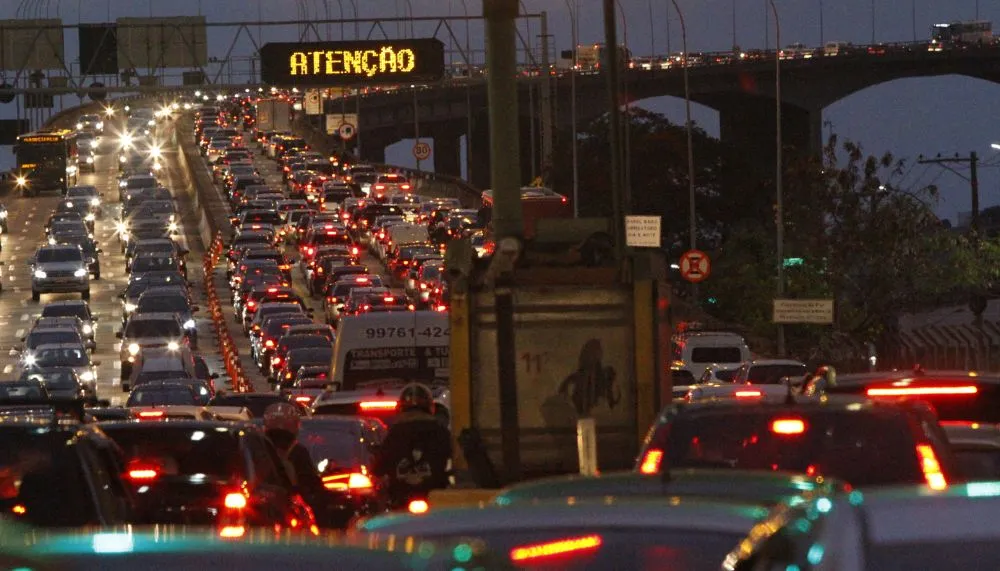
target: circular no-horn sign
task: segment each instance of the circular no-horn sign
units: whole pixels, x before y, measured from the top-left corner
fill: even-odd
[[[709,277],[711,273],[711,263],[708,255],[699,250],[689,250],[682,255],[680,259],[680,272],[683,279],[692,283],[700,283]]]
[[[339,127],[338,132],[339,136],[344,139],[351,139],[355,134],[355,128],[353,124],[349,123],[344,123]]]
[[[414,144],[413,153],[414,157],[418,160],[425,160],[429,158],[431,154],[431,148],[429,144],[424,142],[418,142]]]

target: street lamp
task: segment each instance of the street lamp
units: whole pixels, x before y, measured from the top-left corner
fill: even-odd
[[[579,180],[578,147],[576,79],[578,60],[578,14],[576,4],[577,0],[565,0],[571,19],[571,37],[573,53],[573,65],[570,77],[571,86],[572,162],[573,190],[573,203],[574,217],[579,217]]]
[[[679,18],[682,34],[682,68],[685,99],[686,121],[687,151],[689,194],[689,241],[691,250],[697,250],[696,196],[695,191],[695,175],[693,145],[693,131],[691,115],[691,107],[688,62],[688,51],[686,41],[686,26],[683,14],[680,9],[676,0],[671,0]],[[698,285],[692,282],[692,296],[697,303]]]
[[[782,121],[781,72],[780,23],[777,9],[773,0],[768,0],[775,19],[775,33],[776,41],[775,64],[776,136],[776,233],[777,267],[777,298],[782,298],[784,294],[784,233],[783,210],[783,164]],[[778,325],[778,356],[783,357],[785,353],[784,325]]]

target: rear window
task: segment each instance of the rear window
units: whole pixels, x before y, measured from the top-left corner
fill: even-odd
[[[215,396],[210,402],[210,406],[231,406],[246,407],[250,412],[253,417],[259,418],[263,417],[266,408],[272,404],[280,402],[288,402],[288,400],[279,395],[258,396],[250,398],[236,395]]]
[[[755,365],[750,368],[748,375],[747,382],[755,384],[780,384],[782,377],[803,377],[807,372],[805,365],[787,365]]]
[[[216,477],[228,478],[240,468],[238,441],[228,432],[185,426],[171,426],[158,422],[139,428],[123,426],[105,426],[104,430],[124,451],[127,462],[131,460],[157,465],[164,476],[203,474]]]
[[[349,235],[342,233],[331,234],[323,233],[317,233],[314,238],[313,243],[317,245],[336,245],[340,244],[349,245],[353,243]]]
[[[665,466],[673,468],[714,468],[779,471],[827,475],[842,479],[856,486],[865,486],[924,482],[916,456],[914,443],[905,415],[890,410],[864,411],[813,411],[806,415],[788,410],[737,410],[726,408],[716,410],[694,411],[683,414],[668,425],[659,425],[655,439],[666,452]],[[802,420],[803,432],[795,434],[777,434],[772,423],[777,420]]]
[[[345,471],[362,464],[363,460],[360,456],[361,451],[359,445],[360,435],[351,425],[344,423],[340,425],[322,422],[304,422],[300,429],[299,442],[308,449],[313,460],[318,464],[326,462],[325,472],[333,473]]]
[[[171,388],[150,388],[136,387],[130,394],[126,406],[154,406],[171,405],[192,406],[197,404],[194,394],[189,390],[183,387]]]
[[[55,317],[68,316],[79,317],[82,319],[89,319],[87,312],[86,307],[82,305],[48,305],[42,309],[41,317]]]
[[[691,361],[695,363],[738,363],[743,361],[742,349],[738,347],[697,347],[692,349],[691,356]]]

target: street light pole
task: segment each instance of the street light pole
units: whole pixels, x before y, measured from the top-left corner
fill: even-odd
[[[697,249],[696,195],[695,190],[695,175],[693,145],[693,131],[691,115],[691,107],[688,62],[688,51],[686,41],[686,26],[683,14],[680,9],[676,0],[671,0],[677,13],[681,25],[683,58],[682,57],[684,91],[685,96],[687,150],[689,198],[689,242],[691,251]],[[691,283],[692,297],[696,304],[698,299],[698,284]]]
[[[824,38],[824,17],[823,0],[819,0],[819,18],[820,40],[820,47],[823,47],[825,45]]]
[[[785,292],[784,275],[784,232],[783,209],[783,158],[781,76],[780,22],[774,0],[768,0],[774,16],[775,24],[776,47],[775,60],[776,138],[776,213],[777,292],[777,299],[783,298]],[[778,357],[785,357],[785,337],[784,326],[778,324]]]
[[[875,4],[875,0],[871,0],[871,29],[872,33],[871,38],[871,45],[874,45],[876,42],[876,35],[875,31],[876,23],[876,19],[875,12],[876,8]]]
[[[466,150],[466,180],[472,181],[472,166],[473,162],[472,158],[473,130],[473,111],[471,103],[471,81],[472,69],[470,47],[470,23],[468,10],[466,0],[461,0],[465,17],[465,49],[466,71],[466,97],[467,119]]]
[[[577,104],[576,81],[578,59],[578,14],[576,4],[577,0],[565,0],[571,16],[571,33],[573,53],[573,67],[570,74],[571,90],[571,121],[572,155],[573,197],[573,203],[574,217],[579,217],[579,174],[578,151]]]

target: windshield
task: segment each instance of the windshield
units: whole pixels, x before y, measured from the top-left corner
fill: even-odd
[[[692,349],[691,356],[691,361],[695,363],[738,363],[743,361],[742,350],[738,347],[697,347]]]
[[[62,366],[81,366],[89,364],[89,358],[84,348],[47,348],[35,351],[29,358],[33,357],[35,366],[41,367]]]
[[[47,248],[38,251],[35,261],[38,263],[45,263],[78,262],[83,261],[83,254],[79,249],[73,248]]]
[[[174,319],[152,319],[148,320],[130,319],[125,331],[125,337],[133,339],[138,338],[176,338],[180,337],[182,332]]]
[[[157,466],[164,476],[203,474],[207,476],[227,479],[240,469],[238,441],[227,431],[204,430],[186,426],[170,426],[163,423],[156,423],[137,428],[129,426],[111,425],[104,428],[105,432],[123,449],[127,461],[134,459]]]
[[[65,162],[66,154],[66,145],[63,143],[28,143],[20,142],[17,150],[18,164],[33,164],[43,167],[56,167],[61,165]]]
[[[26,339],[25,344],[25,348],[30,349],[34,349],[41,345],[54,344],[73,344],[80,343],[81,339],[80,335],[77,331],[69,329],[52,330],[36,331],[29,334]]]

